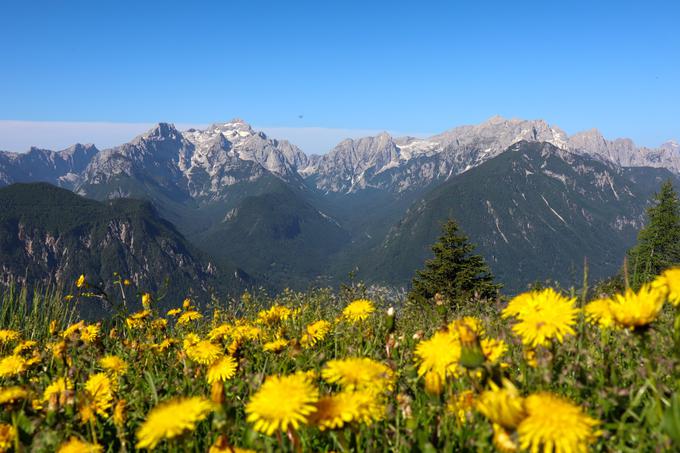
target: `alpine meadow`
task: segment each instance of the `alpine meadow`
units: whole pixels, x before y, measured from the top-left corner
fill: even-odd
[[[680,3],[667,1],[477,2],[357,2],[169,0],[98,2],[30,0],[3,4],[0,29],[0,453],[127,453],[131,452],[254,453],[358,452],[655,453],[680,451],[680,36]]]

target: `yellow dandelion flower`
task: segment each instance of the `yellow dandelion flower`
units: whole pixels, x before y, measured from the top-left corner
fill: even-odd
[[[90,344],[97,340],[100,332],[100,325],[86,325],[81,331],[81,340],[86,343]]]
[[[549,287],[548,289],[531,293],[533,300],[526,299],[525,304],[533,308],[530,310],[520,311],[517,317],[519,322],[513,326],[513,331],[520,336],[524,344],[533,347],[549,345],[552,340],[562,341],[565,335],[575,335],[573,328],[576,323],[576,318],[579,311],[575,304],[575,298],[566,298]]]
[[[342,312],[342,315],[345,320],[352,322],[359,322],[367,319],[369,315],[375,311],[375,307],[371,301],[366,299],[359,299],[354,301],[344,308]]]
[[[179,317],[177,321],[177,325],[184,325],[189,323],[193,321],[199,320],[204,317],[203,316],[200,312],[191,310],[193,311],[188,311],[184,313],[180,316]]]
[[[472,337],[470,336],[478,337],[483,336],[485,332],[482,322],[477,318],[471,316],[467,316],[453,321],[448,325],[448,331],[461,338]]]
[[[154,319],[151,323],[151,328],[155,330],[162,330],[166,328],[167,326],[168,321],[166,319],[160,318],[156,318],[158,319]]]
[[[33,348],[37,345],[37,342],[33,340],[27,340],[23,341],[19,344],[13,349],[13,354],[16,355],[22,354],[24,352]]]
[[[71,325],[66,328],[62,334],[63,339],[68,339],[74,336],[79,333],[83,328],[84,330],[85,324],[82,320],[78,322]]]
[[[190,310],[191,308],[191,299],[187,297],[183,300],[182,307],[185,310]]]
[[[316,404],[316,411],[310,417],[310,424],[318,426],[320,430],[333,429],[341,428],[347,424],[353,422],[364,423],[368,425],[380,420],[384,417],[385,407],[375,393],[367,390],[359,390],[357,391],[343,391],[337,394],[322,397]]]
[[[213,363],[209,368],[206,376],[208,383],[223,382],[232,378],[236,374],[237,364],[236,360],[230,356],[225,356]]]
[[[666,293],[667,300],[674,306],[678,306],[680,303],[680,267],[677,267],[666,270],[652,282],[652,287],[660,290]]]
[[[609,305],[617,324],[621,326],[629,328],[642,327],[648,325],[656,319],[662,309],[665,297],[665,293],[658,288],[654,288],[648,284],[644,284],[636,294],[631,289],[627,290],[624,295],[616,294]]]
[[[180,308],[174,308],[169,310],[168,310],[166,314],[167,316],[171,316],[173,317],[181,313],[182,309]]]
[[[28,391],[22,387],[17,386],[8,387],[0,388],[0,405],[6,405],[13,404],[20,401],[28,398]]]
[[[48,405],[48,410],[55,410],[60,407],[62,407],[71,402],[71,397],[70,392],[72,389],[71,381],[67,381],[63,378],[59,378],[52,383],[44,390],[42,402]]]
[[[246,407],[247,421],[253,424],[254,430],[271,436],[277,430],[287,431],[291,427],[296,429],[302,424],[307,423],[309,415],[316,411],[315,403],[318,399],[318,391],[304,374],[293,374],[285,376],[272,376],[268,377],[257,392],[251,398]]]
[[[81,416],[85,422],[93,418],[95,413],[106,418],[107,412],[111,407],[113,403],[113,392],[111,386],[111,382],[108,376],[104,373],[96,373],[89,377],[84,386],[86,395],[86,400],[81,408]]]
[[[138,312],[134,313],[127,318],[126,319],[126,323],[129,328],[133,329],[137,329],[141,328],[145,325],[145,321],[152,316],[151,310],[143,310]]]
[[[274,324],[280,322],[285,321],[291,316],[292,312],[289,308],[284,306],[278,305],[274,305],[267,310],[263,310],[258,313],[258,321],[265,324]]]
[[[268,342],[263,345],[263,350],[267,352],[273,352],[277,353],[282,351],[288,346],[289,342],[287,339],[279,338],[272,341]]]
[[[492,442],[497,451],[501,453],[512,453],[517,452],[519,448],[517,442],[514,440],[512,435],[501,426],[494,423],[493,426],[493,438]]]
[[[461,372],[458,363],[461,356],[461,346],[459,341],[452,335],[448,332],[442,331],[437,331],[430,339],[419,342],[414,352],[415,360],[419,363],[418,372],[419,377],[425,376],[426,390],[432,394],[437,394],[441,393],[442,387],[447,377],[458,377]]]
[[[475,405],[474,394],[471,390],[466,390],[464,391],[452,396],[452,397],[447,404],[447,409],[450,413],[454,414],[460,423],[465,423],[468,419]]]
[[[0,345],[3,345],[19,339],[21,334],[17,331],[9,329],[0,329]]]
[[[493,382],[490,383],[490,389],[482,392],[477,399],[476,406],[477,410],[494,423],[508,429],[515,429],[525,417],[524,400],[519,394],[518,389],[506,378],[503,382],[503,387],[499,387]]]
[[[301,338],[300,343],[303,347],[308,348],[312,347],[318,342],[323,340],[331,330],[331,323],[325,320],[320,320],[310,324],[306,326],[304,334]]]
[[[256,453],[254,450],[244,449],[236,447],[230,445],[226,436],[220,435],[209,449],[208,453]]]
[[[126,418],[126,413],[127,403],[125,399],[120,399],[116,404],[113,411],[112,419],[115,426],[120,428],[124,427],[125,422]]]
[[[197,344],[201,339],[198,335],[192,332],[185,334],[183,341],[183,348],[186,349],[193,345]]]
[[[220,341],[226,339],[230,335],[232,330],[232,326],[228,324],[222,324],[213,328],[208,334],[208,338],[213,341]]]
[[[102,368],[116,376],[120,376],[125,374],[128,369],[128,364],[121,358],[117,356],[113,355],[106,355],[100,359],[99,363]]]
[[[615,321],[613,313],[611,309],[611,299],[598,299],[589,303],[584,307],[584,311],[586,319],[589,323],[598,325],[602,328],[613,328],[617,327]]]
[[[502,356],[507,352],[508,348],[507,344],[503,340],[497,339],[487,338],[483,338],[480,342],[481,347],[484,355],[487,361],[491,363],[495,363],[499,361]]]
[[[16,429],[10,424],[0,423],[0,452],[6,452],[13,448],[15,439],[17,435]]]
[[[103,452],[103,447],[97,444],[87,443],[89,442],[82,441],[75,437],[71,437],[67,442],[61,445],[57,451],[57,453],[99,453]]]
[[[143,293],[141,297],[141,301],[143,309],[146,310],[150,310],[152,301],[152,297],[151,294],[147,293]]]
[[[195,430],[197,424],[206,418],[214,409],[214,405],[209,401],[200,397],[192,397],[181,399],[173,400],[162,403],[152,409],[136,433],[137,439],[136,449],[154,449],[163,439],[171,439],[181,435],[186,432]]]
[[[84,275],[82,273],[76,281],[76,287],[78,288],[82,288],[86,286],[86,279]]]
[[[185,349],[187,356],[193,361],[203,365],[211,365],[224,354],[219,345],[217,345],[208,340],[203,340],[191,345]]]
[[[326,382],[333,384],[338,384],[347,390],[371,388],[379,392],[386,390],[392,391],[394,384],[394,373],[387,365],[368,358],[347,358],[345,359],[337,359],[328,361],[322,370],[321,375]]]
[[[18,375],[22,373],[26,370],[27,366],[26,360],[22,357],[18,355],[10,355],[0,359],[0,377],[10,377]]]
[[[537,393],[526,398],[525,405],[527,416],[521,422],[517,428],[521,448],[525,450],[538,451],[542,449],[546,451],[552,451],[556,453],[585,452],[589,451],[589,447],[600,433],[595,429],[599,422],[585,414],[579,407],[564,399],[548,393]]]
[[[175,342],[175,340],[169,339],[165,338],[167,339],[163,339],[160,343],[150,345],[151,348],[159,352],[164,352],[170,348]]]
[[[502,312],[502,318],[514,317],[518,317],[527,312],[534,311],[538,303],[538,299],[535,297],[538,291],[533,291],[520,294],[511,299],[506,308]]]

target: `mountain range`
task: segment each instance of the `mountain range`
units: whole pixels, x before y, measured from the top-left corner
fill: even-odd
[[[458,127],[428,138],[378,136],[344,140],[325,155],[308,155],[290,142],[270,138],[238,119],[197,130],[181,131],[163,122],[128,143],[105,150],[79,143],[61,152],[32,148],[26,153],[0,152],[0,185],[45,181],[115,210],[110,203],[120,198],[145,200],[149,214],[168,224],[170,229],[155,232],[186,241],[186,249],[199,268],[205,269],[207,263],[234,282],[276,289],[338,283],[352,271],[368,282],[405,288],[414,271],[422,266],[444,220],[453,216],[478,247],[508,291],[515,291],[534,281],[556,276],[565,285],[580,281],[584,259],[588,259],[592,277],[601,278],[616,272],[642,223],[648,200],[664,179],[676,180],[680,170],[680,145],[671,141],[657,148],[638,147],[629,139],[606,140],[596,129],[568,136],[564,131],[541,120],[532,121],[494,117],[479,125]],[[196,279],[205,287],[212,278],[196,272]],[[4,272],[3,279],[19,277],[16,270]],[[14,197],[28,186],[12,186]],[[121,265],[121,272],[134,272],[133,267]]]

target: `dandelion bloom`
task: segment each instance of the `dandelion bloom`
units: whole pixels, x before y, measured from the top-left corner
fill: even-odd
[[[0,423],[0,452],[5,452],[10,450],[13,446],[14,441],[17,434],[16,430],[11,424]]]
[[[632,328],[646,326],[655,320],[663,307],[665,293],[657,288],[656,289],[648,284],[644,284],[637,293],[629,289],[622,295],[617,293],[612,300],[610,307],[616,323],[624,327]]]
[[[208,334],[208,338],[213,341],[218,341],[226,339],[230,334],[232,330],[232,326],[228,324],[222,324],[210,330]]]
[[[75,335],[75,334],[80,332],[85,326],[84,320],[83,322],[82,320],[78,322],[71,325],[66,328],[62,334],[63,339],[68,339]]]
[[[27,366],[26,360],[22,357],[18,355],[10,355],[0,359],[0,377],[10,377],[18,375],[22,373],[26,370]]]
[[[419,377],[425,376],[426,389],[428,393],[435,394],[441,393],[443,384],[448,376],[457,377],[460,373],[460,369],[458,365],[461,355],[461,346],[459,341],[450,332],[444,331],[437,331],[430,339],[419,342],[414,352],[415,360],[419,363],[418,372]]]
[[[509,380],[505,379],[502,387],[498,387],[495,383],[490,382],[490,389],[482,392],[477,399],[476,406],[477,410],[494,423],[508,429],[515,429],[525,417],[524,400],[519,394],[518,390]]]
[[[25,399],[29,396],[27,390],[22,387],[17,386],[8,387],[0,388],[0,406],[8,404],[12,404]]]
[[[185,348],[188,357],[193,361],[203,365],[210,365],[223,355],[222,349],[219,345],[215,344],[208,340],[201,340]]]
[[[20,337],[20,335],[18,331],[9,329],[0,329],[0,345],[1,345],[14,341],[18,340]]]
[[[369,358],[349,358],[345,359],[337,359],[328,361],[322,371],[322,377],[329,383],[338,384],[349,390],[354,389],[372,388],[378,391],[391,390],[394,384],[394,373],[388,366]]]
[[[107,412],[112,406],[113,400],[113,393],[110,378],[104,373],[96,373],[89,377],[85,385],[85,389],[86,399],[84,403],[80,408],[81,417],[85,422],[94,419],[95,414],[106,417],[108,415]]]
[[[278,322],[285,321],[291,316],[292,312],[289,308],[279,305],[274,305],[267,310],[263,310],[259,312],[258,317],[258,321],[267,324],[274,324]]]
[[[652,282],[652,287],[660,289],[666,293],[668,301],[674,306],[678,306],[680,303],[680,268],[677,267],[666,270]]]
[[[263,345],[263,350],[267,352],[280,352],[288,346],[289,342],[288,340],[279,338],[272,341],[268,342]]]
[[[181,313],[182,309],[180,308],[174,308],[169,310],[168,310],[166,314],[168,316],[173,316],[173,317]]]
[[[214,409],[214,405],[209,401],[200,397],[192,397],[164,402],[153,408],[149,413],[136,434],[137,438],[136,449],[144,448],[153,449],[160,442],[165,439],[172,439],[186,432],[195,430],[197,423],[205,419]]]
[[[475,405],[474,394],[471,390],[466,390],[453,396],[447,404],[447,409],[450,413],[454,414],[460,423],[464,423],[468,418],[468,417]]]
[[[497,451],[504,453],[512,453],[517,452],[519,448],[516,442],[511,435],[506,429],[499,425],[494,423],[493,426],[493,437],[492,442]]]
[[[82,273],[76,281],[76,287],[79,288],[83,288],[86,284],[86,279],[84,275]]]
[[[141,297],[141,299],[142,305],[145,310],[149,310],[151,307],[152,298],[151,294],[147,293],[143,293]]]
[[[75,437],[71,437],[67,442],[61,445],[57,451],[57,453],[99,453],[103,452],[103,447],[97,444],[94,444],[82,441]]]
[[[358,322],[367,319],[369,315],[375,311],[375,307],[371,301],[366,299],[359,299],[354,301],[344,308],[342,314],[343,318],[351,322]]]
[[[254,424],[254,430],[271,436],[278,429],[285,431],[292,427],[296,429],[299,425],[307,423],[309,415],[316,411],[316,403],[318,399],[318,391],[304,374],[292,374],[285,376],[272,376],[268,377],[257,392],[251,398],[246,407],[247,421]]]
[[[126,410],[127,404],[126,400],[122,399],[116,403],[113,411],[112,418],[115,426],[122,428],[124,425],[126,418]]]
[[[589,323],[597,325],[602,328],[609,328],[616,327],[616,325],[613,313],[611,309],[611,299],[604,298],[595,300],[587,304],[584,309],[586,319]]]
[[[546,451],[553,451],[557,453],[578,452],[588,452],[589,446],[599,434],[595,429],[599,422],[585,414],[579,407],[564,399],[548,393],[539,393],[527,397],[525,401],[525,407],[527,414],[517,428],[520,441],[520,445],[523,450],[539,451],[541,447]]]
[[[364,423],[368,425],[383,418],[385,411],[385,406],[374,392],[367,390],[359,390],[357,391],[343,391],[337,394],[325,396],[319,399],[316,405],[317,410],[310,418],[310,423],[316,425],[321,430],[342,428],[346,424],[353,422]]]
[[[454,320],[448,326],[448,331],[460,338],[464,338],[474,336],[476,337],[483,336],[485,332],[482,323],[477,317],[467,316],[462,318]]]
[[[324,320],[320,320],[306,326],[305,331],[301,338],[300,342],[303,347],[308,348],[312,347],[318,342],[323,340],[330,331],[331,325],[328,321]]]
[[[490,338],[485,338],[480,341],[480,345],[484,355],[487,361],[493,364],[499,361],[502,356],[507,352],[508,348],[507,344],[503,340]]]
[[[69,392],[72,388],[71,382],[67,381],[63,378],[58,378],[44,390],[42,402],[48,405],[48,410],[55,410],[56,408],[65,406],[69,401]]]
[[[129,328],[134,329],[138,329],[143,327],[145,323],[145,320],[152,316],[152,312],[149,310],[142,310],[144,311],[137,312],[126,318],[126,323]]]
[[[179,325],[184,325],[189,323],[189,322],[201,319],[203,316],[200,312],[191,310],[193,311],[187,311],[180,316],[177,321],[178,326]]]
[[[562,341],[565,335],[575,335],[573,328],[576,323],[576,318],[579,310],[575,305],[575,298],[566,298],[549,287],[545,290],[532,292],[529,296],[522,296],[518,303],[514,298],[515,304],[511,309],[510,304],[504,311],[504,316],[512,312],[519,322],[513,326],[513,331],[520,336],[524,344],[531,347],[546,346],[553,340]]]
[[[213,363],[209,368],[206,375],[208,383],[223,382],[234,377],[237,367],[237,362],[232,356],[225,356]]]
[[[226,436],[220,435],[209,449],[208,453],[257,453],[253,450],[245,449],[234,447],[230,445]]]
[[[100,332],[100,325],[86,325],[81,331],[81,340],[86,343],[90,344],[97,340]]]

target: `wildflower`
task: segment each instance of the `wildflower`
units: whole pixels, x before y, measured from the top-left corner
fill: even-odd
[[[4,423],[0,423],[0,452],[4,452],[8,451],[13,448],[14,441],[17,435],[16,429],[12,425]]]
[[[466,390],[455,395],[450,399],[447,405],[447,409],[450,413],[454,414],[460,423],[464,423],[468,418],[474,406],[474,395],[472,391]]]
[[[73,337],[83,329],[84,329],[85,325],[84,321],[80,321],[71,325],[66,328],[62,334],[63,339],[69,339]]]
[[[150,310],[152,301],[152,297],[151,294],[147,293],[143,293],[141,297],[142,306],[144,310]]]
[[[48,410],[55,410],[59,407],[63,407],[70,402],[69,393],[72,388],[70,381],[67,381],[63,378],[59,378],[52,383],[44,390],[42,402],[48,405]]]
[[[185,348],[188,357],[192,360],[202,365],[210,365],[223,355],[222,349],[217,345],[207,340],[202,340]]]
[[[337,394],[322,397],[316,404],[316,411],[310,416],[310,423],[316,425],[321,430],[342,428],[346,424],[352,422],[362,422],[368,425],[383,418],[385,412],[385,408],[384,404],[380,402],[375,393],[367,390],[361,390],[357,391],[343,391]]]
[[[86,325],[81,331],[81,340],[86,343],[90,344],[94,342],[98,338],[100,330],[100,325]]]
[[[508,380],[504,378],[502,387],[498,387],[495,383],[491,382],[489,390],[485,390],[480,394],[476,404],[477,410],[494,423],[508,429],[515,429],[524,418],[526,414],[524,408],[524,400],[519,394],[515,386]]]
[[[279,338],[272,341],[268,342],[263,345],[263,350],[269,352],[280,352],[288,346],[289,342],[288,340]]]
[[[278,429],[285,431],[292,427],[296,429],[301,424],[307,423],[309,415],[316,411],[315,403],[318,399],[318,392],[304,374],[293,374],[285,376],[272,376],[268,377],[254,396],[250,400],[246,407],[247,421],[254,424],[254,430],[271,436]]]
[[[168,310],[166,314],[167,316],[171,316],[173,317],[181,313],[182,309],[180,308],[174,308],[169,310]]]
[[[173,344],[174,344],[175,340],[167,339],[163,339],[160,343],[156,344],[152,344],[150,347],[155,350],[159,352],[164,352],[169,349],[169,347]]]
[[[351,322],[358,322],[367,319],[369,315],[375,311],[375,307],[371,301],[366,299],[358,299],[349,304],[348,306],[343,309],[342,316],[347,320]]]
[[[213,328],[208,334],[208,338],[213,341],[218,341],[226,339],[230,334],[232,330],[232,326],[228,324],[223,324]]]
[[[28,395],[27,390],[22,387],[17,386],[8,387],[0,388],[0,406],[12,404],[17,402],[23,400],[27,399]]]
[[[49,327],[48,331],[50,335],[54,335],[57,331],[57,323],[56,319],[52,319],[54,320],[50,321]]]
[[[589,323],[598,325],[602,328],[607,328],[616,327],[616,325],[613,313],[611,309],[611,299],[597,299],[587,304],[584,309],[586,319]]]
[[[668,301],[674,306],[678,306],[680,303],[680,267],[672,268],[666,270],[652,282],[652,287],[657,288],[666,293]]]
[[[323,320],[319,320],[306,326],[305,331],[300,341],[301,345],[306,348],[309,348],[313,346],[318,342],[323,340],[329,332],[331,328],[331,324],[327,321]]]
[[[644,284],[637,293],[629,289],[622,295],[617,293],[610,304],[610,308],[616,323],[624,327],[633,328],[646,326],[655,320],[663,307],[665,293],[658,288],[654,288],[648,284]]]
[[[13,354],[15,355],[19,355],[26,351],[31,349],[37,345],[37,342],[33,340],[27,340],[23,341],[19,344],[13,349]]]
[[[130,280],[126,278],[126,279],[122,280],[124,281],[122,282],[124,286],[128,286],[131,285],[131,281]]]
[[[100,359],[100,363],[101,367],[115,376],[119,376],[123,375],[127,372],[128,366],[126,362],[118,356],[112,355],[107,355]]]
[[[99,453],[103,452],[103,447],[97,444],[88,443],[80,440],[75,437],[71,437],[67,442],[61,445],[57,451],[57,453]]]
[[[82,273],[76,281],[76,287],[80,289],[86,286],[86,279],[84,275]]]
[[[184,310],[188,310],[191,309],[191,299],[187,297],[183,300],[182,307]]]
[[[496,450],[502,453],[513,453],[517,451],[519,447],[511,435],[500,425],[493,423],[493,437],[492,441],[494,446]]]
[[[134,313],[127,318],[126,319],[126,323],[129,328],[134,329],[138,329],[143,327],[145,323],[145,320],[151,317],[152,313],[150,310],[145,310]]]
[[[575,324],[578,310],[575,306],[575,298],[569,299],[550,288],[545,290],[532,292],[529,296],[520,296],[519,303],[517,297],[513,299],[515,303],[512,308],[508,306],[504,311],[504,316],[514,312],[519,322],[513,326],[513,331],[521,337],[524,344],[533,347],[548,345],[554,339],[561,342],[566,334],[575,334],[573,328]]]
[[[120,399],[116,404],[114,408],[112,418],[114,425],[120,429],[123,427],[126,419],[126,409],[127,403],[125,399]]]
[[[418,377],[425,377],[426,390],[432,394],[439,394],[442,390],[443,384],[448,376],[457,377],[461,371],[458,364],[461,354],[460,342],[452,335],[448,332],[444,331],[437,331],[430,339],[422,341],[417,345],[414,353],[419,364],[418,371]]]
[[[328,361],[322,371],[322,377],[329,383],[339,384],[348,390],[369,388],[373,388],[378,392],[386,390],[392,390],[394,383],[394,372],[387,366],[381,363],[368,358],[349,358],[345,359],[337,359]]]
[[[189,323],[189,322],[201,319],[203,316],[200,312],[196,311],[187,311],[180,316],[177,321],[177,325],[184,325]]]
[[[287,320],[291,315],[292,311],[288,308],[284,306],[278,305],[274,305],[267,310],[263,310],[259,312],[258,317],[258,321],[267,324],[275,324],[275,323]]]
[[[576,452],[587,452],[589,446],[599,434],[594,428],[600,423],[596,420],[583,413],[579,407],[566,400],[548,393],[537,393],[526,398],[525,405],[527,415],[517,427],[520,441],[520,445],[523,450],[539,451],[541,447],[546,451],[553,451],[557,453]]]
[[[483,336],[485,332],[481,322],[479,319],[471,316],[467,316],[456,320],[455,320],[448,325],[448,329],[452,334],[456,335],[460,338],[469,338],[473,336]]]
[[[237,367],[237,362],[232,356],[225,356],[212,364],[207,372],[207,381],[211,384],[215,382],[223,382],[231,378],[235,375]]]
[[[508,348],[507,344],[502,340],[489,338],[485,338],[480,341],[481,348],[485,357],[487,361],[493,364],[499,361],[502,356],[507,352]]]
[[[26,360],[22,357],[18,355],[10,355],[0,359],[0,377],[10,377],[18,375],[22,373],[26,370],[27,366]]]
[[[0,345],[3,345],[10,342],[18,340],[20,336],[19,332],[9,329],[0,329]]]
[[[198,397],[192,397],[164,402],[152,409],[136,434],[137,440],[136,449],[154,449],[158,443],[165,439],[172,439],[186,432],[195,430],[197,423],[205,419],[214,409],[213,404],[204,398]]]
[[[166,319],[160,318],[156,318],[158,319],[154,319],[151,323],[151,328],[155,330],[162,330],[166,328],[167,326],[168,321]]]
[[[107,411],[111,408],[113,400],[113,394],[109,377],[104,373],[97,373],[90,376],[85,384],[86,401],[81,405],[80,410],[81,418],[86,422],[94,419],[95,414],[102,416],[107,416]]]

